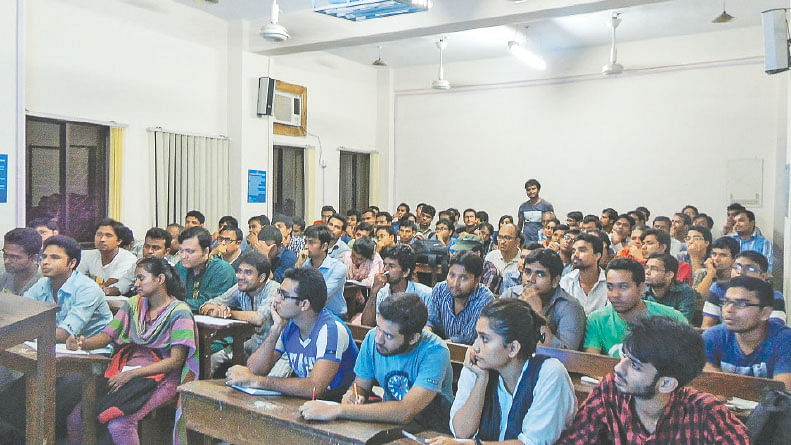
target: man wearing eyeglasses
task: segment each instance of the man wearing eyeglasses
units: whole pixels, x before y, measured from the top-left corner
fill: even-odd
[[[266,339],[247,361],[247,367],[238,365],[229,369],[226,375],[226,384],[277,391],[287,395],[308,399],[314,398],[339,401],[354,379],[354,367],[359,351],[348,327],[335,315],[325,307],[327,300],[327,288],[322,275],[318,270],[308,267],[288,269],[280,287],[276,291],[270,312],[273,322]],[[267,376],[274,366],[283,355],[287,357],[295,376],[286,378]]]
[[[768,282],[759,278],[738,275],[729,282],[722,304],[722,313],[723,323],[709,329],[702,334],[706,345],[707,369],[756,377],[769,378],[783,382],[787,389],[791,389],[791,329],[780,322],[769,317],[773,311],[774,298],[771,286]]]
[[[232,226],[223,226],[219,233],[217,246],[212,250],[212,255],[218,256],[228,263],[233,267],[234,271],[238,271],[240,257],[242,252],[241,245],[243,237],[243,233],[238,227]]]
[[[518,265],[521,240],[519,236],[519,231],[516,225],[512,224],[506,224],[501,227],[498,236],[498,249],[490,252],[486,255],[485,260],[493,263],[501,275],[518,269]]]
[[[757,278],[768,282],[768,260],[761,254],[754,251],[744,251],[736,255],[730,267],[730,275],[731,279],[741,276]],[[722,303],[726,293],[727,283],[715,282],[711,287],[706,301],[703,308],[703,316],[702,327],[707,328],[720,324],[722,317]],[[774,302],[770,318],[775,319],[784,324],[786,318],[784,297],[779,291],[773,291]]]

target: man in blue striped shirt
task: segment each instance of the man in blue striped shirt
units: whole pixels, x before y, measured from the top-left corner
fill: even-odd
[[[773,269],[773,251],[772,242],[768,240],[755,230],[755,216],[753,212],[748,210],[741,210],[734,216],[734,228],[735,234],[731,236],[740,242],[740,251],[752,250],[760,253],[764,255],[768,261],[768,270],[770,274]]]
[[[427,327],[442,338],[457,343],[472,344],[478,335],[475,328],[480,312],[485,305],[494,300],[494,296],[489,289],[480,283],[483,267],[483,259],[477,254],[470,251],[462,251],[451,257],[447,280],[436,284],[433,290],[428,310],[428,320]]]

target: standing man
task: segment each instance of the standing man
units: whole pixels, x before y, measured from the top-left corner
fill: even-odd
[[[109,218],[101,221],[96,228],[94,240],[95,249],[82,252],[82,259],[79,263],[77,271],[95,280],[102,288],[105,294],[113,296],[125,295],[131,288],[134,281],[134,271],[137,259],[131,252],[120,248],[122,231],[125,227],[119,222]]]
[[[538,241],[538,234],[541,229],[542,213],[549,211],[554,212],[554,208],[552,204],[540,198],[539,194],[541,187],[540,183],[535,179],[529,179],[525,184],[525,190],[528,200],[524,202],[519,206],[518,212],[518,223],[523,235],[525,244]]]
[[[211,242],[211,235],[204,227],[195,226],[184,230],[179,236],[179,254],[181,259],[175,268],[178,273],[186,292],[185,302],[189,305],[193,312],[197,312],[202,304],[209,300],[222,294],[236,283],[235,271],[232,266],[219,257],[209,258],[209,250]]]
[[[0,275],[0,291],[10,293],[21,296],[37,282],[41,276],[39,269],[38,262],[42,244],[42,238],[34,228],[16,228],[4,234],[3,257],[5,272]]]
[[[347,244],[341,240],[341,239],[346,227],[346,217],[336,213],[331,215],[326,224],[332,235],[328,251],[328,255],[332,258],[338,260],[342,259],[345,254],[351,250]]]
[[[497,269],[501,276],[509,272],[516,271],[518,265],[520,249],[520,240],[518,228],[513,224],[504,224],[498,235],[498,249],[490,251],[486,256],[485,260],[493,263]]]
[[[347,306],[343,293],[348,268],[339,260],[329,257],[327,253],[333,235],[325,225],[310,226],[305,230],[306,248],[299,255],[295,267],[303,267],[317,269],[324,278],[327,290],[327,297],[326,308],[334,314],[342,318],[346,316]]]
[[[740,251],[752,250],[762,254],[768,261],[768,270],[771,275],[773,268],[773,250],[772,243],[760,234],[756,232],[755,221],[755,216],[753,212],[748,210],[741,210],[734,216],[734,228],[735,234],[731,236],[740,243]]]
[[[607,297],[606,276],[604,271],[599,265],[599,261],[602,255],[603,243],[599,237],[591,234],[580,234],[573,242],[571,260],[573,270],[561,278],[560,283],[561,288],[579,301],[585,310],[586,315],[590,315],[594,311],[605,306],[608,302]]]

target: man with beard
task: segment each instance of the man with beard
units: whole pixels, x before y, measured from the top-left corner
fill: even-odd
[[[539,341],[539,345],[562,349],[578,350],[584,337],[586,320],[584,310],[577,300],[566,293],[559,285],[563,265],[558,255],[550,249],[539,249],[528,254],[524,261],[522,276],[522,284],[507,289],[500,298],[518,298],[529,303],[533,310],[546,320],[546,324],[540,328],[544,337],[544,341]]]
[[[0,275],[0,290],[17,295],[22,295],[36,283],[41,276],[38,263],[42,242],[42,238],[36,230],[31,228],[15,228],[4,235],[3,257],[5,272]]]
[[[615,357],[620,357],[623,338],[628,330],[628,325],[643,317],[663,316],[674,319],[682,323],[687,323],[686,317],[677,310],[661,304],[650,301],[645,301],[641,297],[645,290],[645,272],[643,266],[635,260],[626,258],[615,258],[608,266],[606,276],[607,297],[610,304],[590,314],[587,323],[584,345],[585,352],[601,354],[602,353]]]
[[[417,232],[417,227],[415,223],[407,219],[403,219],[399,224],[398,233],[398,243],[405,245],[411,245]]]
[[[680,282],[675,279],[679,263],[672,255],[665,253],[654,253],[649,257],[645,266],[646,291],[642,299],[662,304],[673,308],[681,312],[691,324],[700,295],[688,285]]]
[[[338,260],[342,259],[345,254],[351,250],[347,244],[340,239],[345,231],[346,225],[346,217],[336,213],[331,215],[326,224],[332,235],[327,254],[330,257]]]
[[[356,375],[353,386],[346,392],[340,405],[330,405],[315,401],[307,402],[300,407],[301,415],[308,420],[323,420],[346,419],[362,421],[404,424],[414,421],[426,429],[449,433],[449,413],[453,398],[452,388],[453,372],[451,367],[449,350],[443,341],[434,334],[423,329],[427,320],[426,307],[417,294],[394,294],[381,303],[377,317],[377,327],[369,331],[362,343],[354,371]],[[379,403],[366,403],[376,381],[384,389],[383,401]]]
[[[756,229],[755,216],[753,212],[748,210],[740,210],[734,218],[734,230],[735,234],[731,237],[740,242],[740,252],[751,250],[760,253],[768,260],[768,272],[771,273],[773,269],[773,251],[772,242],[763,237]]]
[[[771,285],[764,280],[754,277],[740,276],[734,278],[728,283],[726,293],[722,303],[722,311],[723,323],[704,331],[703,338],[706,344],[706,357],[709,369],[719,371],[772,379],[783,382],[787,389],[791,389],[791,328],[786,327],[781,321],[769,319],[773,309],[774,297]]]
[[[606,208],[602,210],[602,213],[599,219],[602,225],[602,229],[608,234],[612,232],[614,223],[618,217],[618,213],[614,209],[610,208]]]
[[[619,251],[628,245],[632,228],[635,226],[635,220],[627,214],[622,214],[615,219],[612,232],[610,234],[610,238],[612,242],[612,246],[615,251]]]
[[[593,390],[579,409],[572,424],[563,434],[556,445],[584,445],[601,442],[601,437],[608,437],[607,443],[622,445],[653,443],[660,444],[691,444],[746,445],[750,442],[745,426],[724,404],[712,395],[683,387],[699,375],[705,363],[704,341],[692,328],[662,317],[651,317],[637,320],[631,327],[631,331],[624,340],[624,355],[612,373],[605,377]]]
[[[560,287],[570,295],[578,300],[585,310],[586,316],[607,304],[607,298],[606,279],[604,271],[599,265],[603,249],[603,242],[597,236],[590,234],[581,234],[573,241],[571,262],[574,270],[562,277],[560,281]]]

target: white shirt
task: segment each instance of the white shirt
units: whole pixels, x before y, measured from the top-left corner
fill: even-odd
[[[599,268],[599,276],[598,281],[592,288],[589,294],[585,294],[579,280],[580,270],[576,268],[561,278],[560,283],[560,287],[570,295],[576,298],[583,307],[587,316],[594,311],[608,304],[606,282],[606,275],[603,269]]]
[[[510,261],[506,262],[503,257],[502,252],[498,249],[490,252],[486,255],[485,260],[492,262],[500,274],[503,275],[507,272],[514,270],[518,270],[518,264],[520,253],[518,250],[514,258]]]
[[[99,277],[103,282],[113,278],[118,279],[117,283],[111,286],[117,288],[122,295],[126,294],[132,287],[134,280],[134,273],[137,259],[134,254],[120,247],[118,252],[111,262],[105,266],[102,265],[101,254],[98,250],[83,250],[77,271],[95,280]]]
[[[559,438],[563,430],[571,424],[576,411],[576,399],[572,383],[567,371],[561,362],[554,358],[549,358],[544,361],[539,373],[533,393],[533,401],[522,422],[522,432],[516,437],[524,444],[552,444]],[[477,378],[473,372],[466,368],[462,368],[458,383],[458,389],[450,413],[450,428],[455,437],[453,418],[468,399]],[[498,400],[500,404],[500,428],[499,441],[503,441],[514,396],[506,390],[502,377],[498,377]],[[523,373],[529,363],[528,359],[523,369]],[[520,385],[517,381],[516,389]]]

